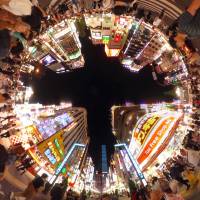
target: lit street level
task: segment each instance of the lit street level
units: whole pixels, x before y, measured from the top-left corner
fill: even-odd
[[[0,165],[0,200],[200,200],[200,51],[200,0],[58,0],[5,0],[0,2]]]

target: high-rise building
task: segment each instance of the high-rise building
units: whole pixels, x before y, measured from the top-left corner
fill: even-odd
[[[40,63],[44,67],[46,67],[57,73],[61,73],[69,71],[73,69],[79,68],[84,66],[84,59],[81,52],[81,44],[78,36],[78,32],[75,25],[76,20],[67,19],[62,21],[54,26],[46,29],[46,30],[38,39],[34,40],[34,45],[29,47],[29,55],[31,59]]]
[[[99,171],[95,171],[94,178],[95,184],[95,188],[97,188],[97,190],[102,191],[102,173]]]
[[[90,14],[85,14],[85,18],[86,24],[90,29],[91,35],[91,39],[93,44],[105,44],[105,51],[107,56],[110,57],[114,57],[118,56],[125,43],[128,33],[132,23],[132,17],[130,16],[115,16],[114,14],[110,13],[96,13],[98,14],[88,15]]]
[[[146,47],[143,51],[138,58],[137,58],[140,64],[140,65],[144,66],[151,63],[157,59],[161,56],[163,52],[167,51],[171,51],[172,49],[170,45],[169,46],[167,38],[164,35],[164,34],[157,30],[155,30],[153,36]]]
[[[113,132],[116,136],[119,142],[126,143],[132,155],[136,159],[140,166],[144,170],[153,164],[151,163],[160,162],[159,159],[165,159],[167,158],[166,154],[170,155],[168,149],[174,149],[170,142],[174,140],[176,134],[176,130],[179,126],[179,123],[182,121],[184,114],[183,110],[180,110],[179,103],[170,103],[147,104],[124,106],[116,106],[112,108],[112,118]],[[161,158],[160,155],[165,155],[165,158]],[[165,149],[166,147],[166,152],[161,154]]]
[[[112,114],[112,129],[113,133],[116,137],[119,142],[125,143],[129,144],[131,137],[132,131],[139,117],[143,115],[145,112],[146,111],[142,109],[141,110],[139,105],[131,105],[127,106],[126,105],[122,106],[113,106],[111,110]]]
[[[151,27],[151,26],[145,23],[141,20],[140,21],[136,20],[135,19],[130,30],[125,44],[123,48],[121,53],[122,61],[123,66],[131,70],[132,71],[138,72],[143,66],[138,62],[138,59],[144,50],[148,45],[150,41],[153,36],[154,32]]]
[[[123,50],[123,55],[126,56],[124,57],[129,56],[135,59],[136,59],[139,57],[143,50],[149,42],[152,36],[153,32],[151,28],[146,24],[140,20],[141,21],[137,21],[135,20],[130,31],[129,32],[127,40]]]
[[[102,154],[100,155],[102,155],[101,159],[102,165],[102,169],[101,167],[102,173],[108,173],[108,169],[107,158],[107,154],[106,145],[102,145],[101,148],[102,152],[101,150]]]
[[[93,44],[103,44],[109,42],[110,40],[111,33],[114,25],[115,16],[113,14],[109,13],[108,14],[104,13],[95,13],[91,15],[89,14],[85,14],[85,21],[87,26],[90,30],[91,34],[91,39]]]
[[[69,108],[68,111],[71,112],[71,115],[74,120],[72,125],[68,131],[64,132],[63,137],[63,143],[65,148],[65,152],[67,152],[74,142],[83,144],[87,144],[88,140],[87,129],[87,111],[83,108],[75,107],[71,107],[73,108]]]
[[[72,184],[75,179],[80,164],[84,154],[85,148],[82,148],[87,145],[89,141],[87,134],[87,114],[84,108],[75,107],[71,107],[71,104],[63,104],[59,106],[52,105],[50,106],[43,106],[40,104],[25,104],[21,105],[16,105],[15,112],[18,118],[18,126],[19,132],[15,135],[11,136],[10,140],[12,144],[22,143],[22,146],[26,149],[29,154],[36,162],[35,167],[36,172],[39,171],[45,171],[51,175],[53,175],[55,171],[61,164],[64,159],[68,155],[67,161],[63,167],[62,170],[63,175],[68,175]],[[82,144],[76,148],[75,148],[74,144]],[[71,152],[69,156],[69,152]]]
[[[109,170],[108,169],[107,156],[106,145],[102,145],[101,148],[101,167],[100,171],[96,171],[94,176],[94,180],[95,186],[100,192],[103,192],[104,188],[105,190],[108,174]]]
[[[134,182],[140,182],[139,178],[134,165],[133,164],[130,159],[129,156],[124,148],[121,148],[117,147],[116,149],[115,147],[115,152],[113,156],[113,161],[114,165],[112,167],[113,171],[113,175],[112,178],[114,182],[113,184],[114,184],[123,190],[128,190],[129,188],[129,180],[133,178]]]
[[[94,165],[91,157],[88,157],[86,154],[86,159],[84,159],[83,166],[81,170],[81,173],[76,182],[77,189],[78,191],[82,191],[84,188],[86,191],[86,192],[94,190]]]

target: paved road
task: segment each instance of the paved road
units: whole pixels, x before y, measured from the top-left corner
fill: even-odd
[[[0,184],[1,188],[0,190],[4,192],[5,196],[4,197],[0,196],[0,200],[9,200],[10,194],[12,192],[16,192],[23,191],[31,180],[34,178],[29,172],[27,172],[23,175],[19,175],[21,174],[16,170],[15,166],[11,165],[13,166],[9,166],[8,169],[5,174],[5,178]]]
[[[0,200],[9,200],[10,194],[12,192],[20,192],[20,190],[14,186],[9,183],[8,181],[4,180],[3,180],[0,185],[1,185],[1,191],[3,191],[5,196],[3,197],[4,196],[0,196]]]

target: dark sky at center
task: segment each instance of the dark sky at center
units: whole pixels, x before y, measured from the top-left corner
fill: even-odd
[[[82,47],[82,51],[85,61],[85,67],[72,72],[59,75],[49,70],[46,73],[41,79],[33,79],[31,84],[34,90],[33,101],[45,104],[57,104],[64,101],[72,102],[73,106],[85,107],[87,109],[88,119],[88,124],[89,136],[92,138],[89,146],[89,152],[92,157],[94,162],[97,167],[100,166],[101,150],[101,144],[107,144],[108,158],[111,155],[115,141],[112,131],[111,122],[111,114],[110,110],[113,105],[119,105],[126,102],[141,103],[152,101],[156,102],[161,100],[165,100],[163,94],[169,88],[164,88],[157,85],[153,79],[152,76],[150,67],[145,67],[139,74],[135,74],[122,67],[118,59],[119,58],[108,58],[105,53],[103,45],[92,45],[91,41],[87,38],[81,39]]]

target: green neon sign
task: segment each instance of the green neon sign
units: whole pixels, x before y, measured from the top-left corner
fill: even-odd
[[[63,157],[64,155],[63,151],[62,151],[59,143],[57,137],[54,141],[55,145],[57,148],[59,152]]]
[[[110,36],[104,36],[103,35],[102,40],[104,44],[108,44],[110,40]]]

